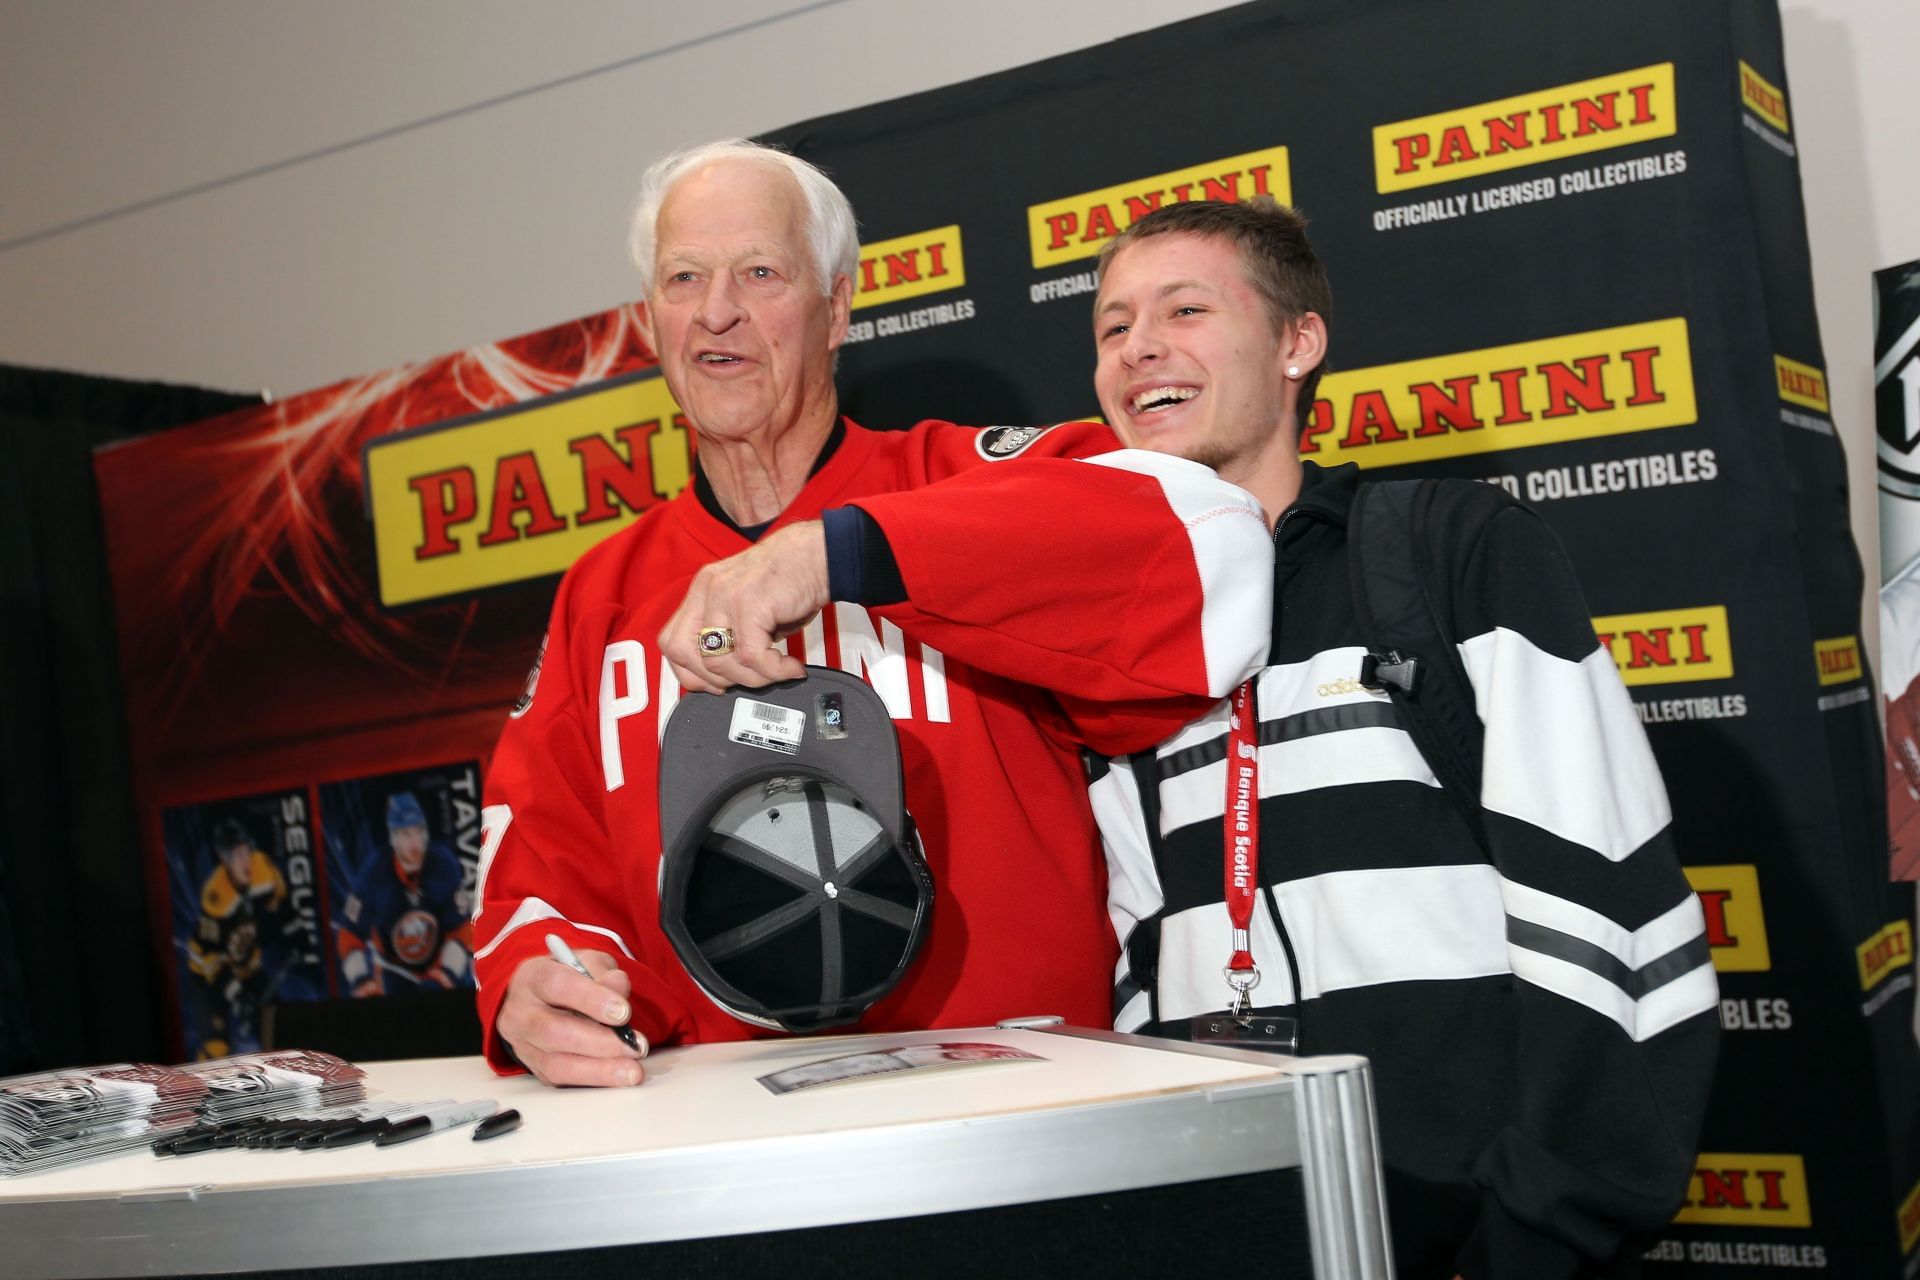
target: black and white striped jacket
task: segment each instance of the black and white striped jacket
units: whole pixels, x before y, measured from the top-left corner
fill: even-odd
[[[1363,645],[1351,593],[1345,530],[1357,469],[1308,467],[1302,496],[1279,527],[1270,665],[1258,675],[1260,885],[1250,944],[1261,974],[1256,1011],[1298,1016],[1302,1053],[1357,1052],[1373,1060],[1395,1241],[1402,1275],[1572,1277],[1671,1219],[1689,1179],[1717,1042],[1717,991],[1700,908],[1679,867],[1664,787],[1629,697],[1595,633],[1565,552],[1534,513],[1500,497],[1466,528],[1441,530],[1452,598],[1435,603],[1456,637],[1485,731],[1482,795],[1484,847],[1407,734],[1394,703],[1356,682]],[[1094,764],[1091,798],[1108,849],[1110,913],[1123,946],[1115,993],[1116,1028],[1185,1039],[1190,1017],[1228,1007],[1222,971],[1231,951],[1221,865],[1228,707],[1224,703],[1152,751]]]

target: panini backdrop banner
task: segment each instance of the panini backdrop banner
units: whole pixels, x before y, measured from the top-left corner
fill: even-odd
[[[1273,195],[1305,209],[1334,281],[1333,364],[1305,430],[1304,454],[1386,475],[1459,475],[1502,485],[1537,506],[1565,540],[1666,773],[1689,876],[1707,911],[1724,997],[1719,1085],[1686,1208],[1646,1255],[1652,1274],[1893,1273],[1920,1241],[1910,918],[1888,885],[1881,739],[1857,610],[1861,581],[1812,302],[1790,91],[1773,7],[1739,0],[1684,4],[1468,0],[1450,5],[1355,3],[1306,19],[1290,4],[1251,5],[987,79],[792,127],[775,138],[833,171],[860,212],[863,245],[841,382],[846,412],[876,428],[937,416],[984,423],[1039,423],[1091,412],[1093,258],[1116,231],[1161,203]],[[347,384],[101,454],[143,814],[171,805],[481,761],[528,678],[555,575],[582,550],[688,482],[689,434],[621,310],[545,333]]]

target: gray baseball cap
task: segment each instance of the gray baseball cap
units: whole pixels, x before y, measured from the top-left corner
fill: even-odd
[[[838,670],[810,666],[805,678],[759,689],[685,695],[668,720],[660,754],[661,924],[690,976],[719,1007],[738,1019],[795,1033],[851,1024],[899,983],[924,943],[933,901],[932,878],[905,802],[898,739],[885,704],[867,684]]]

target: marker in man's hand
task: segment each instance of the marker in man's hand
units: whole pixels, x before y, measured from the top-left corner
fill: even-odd
[[[549,933],[545,935],[546,946],[552,958],[591,980],[595,977],[586,967],[565,941],[557,935]],[[644,1058],[650,1049],[646,1038],[631,1027],[629,1023],[624,1022],[612,1029],[625,1045]]]

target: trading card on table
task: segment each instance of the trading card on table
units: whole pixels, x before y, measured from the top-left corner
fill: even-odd
[[[289,1049],[263,1052],[191,1064],[182,1069],[203,1081],[210,1091],[202,1108],[208,1119],[225,1121],[286,1110],[293,1107],[347,1105],[364,1099],[364,1069],[335,1056],[320,1052]]]
[[[470,924],[481,840],[479,764],[467,761],[325,784],[319,790],[332,908],[330,949],[340,992],[356,996],[473,987]]]
[[[934,1044],[897,1047],[819,1060],[784,1069],[756,1078],[768,1091],[780,1095],[806,1089],[910,1072],[1013,1061],[1045,1061],[1039,1055],[1002,1045],[976,1042],[947,1042]]]
[[[261,1012],[268,1004],[324,998],[328,993],[312,810],[307,790],[300,788],[164,810],[163,826],[185,1057],[208,1058],[258,1049]]]
[[[133,1148],[156,1136],[176,1132],[191,1124],[197,1105],[207,1092],[205,1083],[173,1068],[141,1064],[114,1064],[12,1077],[0,1081],[0,1177],[34,1173]]]

